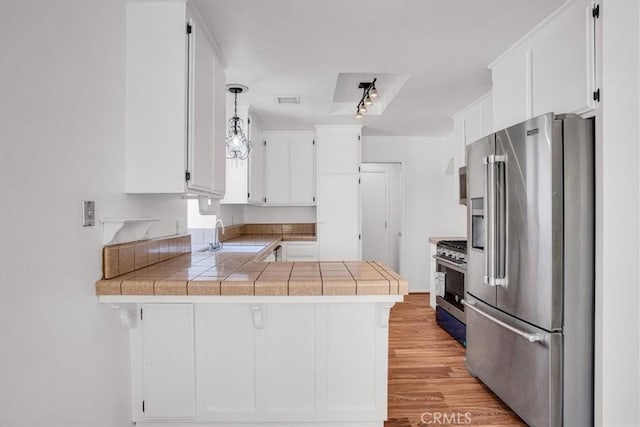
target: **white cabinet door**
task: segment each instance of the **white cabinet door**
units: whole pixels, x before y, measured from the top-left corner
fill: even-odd
[[[265,148],[263,134],[254,117],[250,117],[251,121],[249,129],[250,129],[250,136],[253,146],[253,148],[249,158],[249,196],[248,198],[249,202],[260,204],[264,203],[264,181],[265,177],[264,173],[265,153]]]
[[[314,135],[311,131],[310,133],[298,134],[293,134],[290,144],[290,163],[291,167],[290,186],[290,203],[295,204],[315,204],[315,144],[313,139]]]
[[[267,135],[267,144],[265,148],[265,182],[266,186],[265,197],[265,202],[269,204],[285,204],[289,203],[290,197],[290,141],[290,135],[283,133],[275,133]]]
[[[532,62],[533,117],[549,112],[564,113],[581,113],[593,109],[593,80],[594,76],[593,41],[593,18],[591,14],[591,2],[576,2],[544,28],[533,45]]]
[[[316,242],[296,241],[282,242],[284,256],[283,257],[285,261],[317,261],[317,247]]]
[[[530,51],[526,49],[518,49],[505,58],[492,69],[492,73],[493,87],[492,91],[493,105],[493,119],[494,129],[499,130],[530,118],[530,94],[529,71]]]
[[[224,139],[225,114],[224,68],[216,54],[209,34],[190,4],[183,2],[129,2],[126,6],[126,124],[125,189],[127,193],[155,193],[200,194],[221,197],[225,190]]]
[[[226,188],[226,144],[225,140],[227,123],[226,116],[226,98],[225,91],[226,79],[224,67],[219,58],[215,55],[215,66],[214,83],[215,87],[214,104],[214,132],[213,136],[214,152],[214,175],[213,193],[220,197],[224,196]]]
[[[186,151],[185,147],[186,121],[186,4],[164,2],[151,4],[143,3],[128,3],[126,7],[126,126],[125,134],[126,144],[126,193],[183,193],[185,188]]]
[[[146,304],[142,306],[143,314],[142,326],[143,340],[143,389],[145,418],[148,420],[193,419],[196,413],[193,304]]]
[[[361,259],[360,230],[360,193],[359,174],[325,174],[318,177],[318,182],[317,233],[318,255],[320,261],[337,260],[357,260]]]
[[[360,143],[361,127],[330,127],[316,126],[317,152],[317,171],[318,175],[325,174],[343,173],[350,174],[357,173],[361,156]]]
[[[308,132],[292,131],[290,132],[265,132],[264,136],[266,140],[264,169],[265,181],[265,203],[271,205],[315,205],[315,159],[314,132]]]
[[[215,55],[212,47],[202,27],[191,16],[189,20],[191,30],[188,36],[189,103],[188,114],[188,170],[190,174],[187,184],[189,189],[212,193],[214,181],[213,171],[214,155],[214,97]]]

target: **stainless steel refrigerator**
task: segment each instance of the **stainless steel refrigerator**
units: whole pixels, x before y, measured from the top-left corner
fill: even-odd
[[[527,423],[534,426],[588,426],[593,424],[594,258],[594,153],[593,120],[570,115],[556,115],[549,113],[492,134],[467,146],[468,198],[468,260],[466,290],[464,302],[467,325],[467,363],[469,370],[491,389]]]

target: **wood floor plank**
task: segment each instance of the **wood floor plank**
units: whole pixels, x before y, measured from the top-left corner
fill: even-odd
[[[389,374],[388,397],[388,419],[384,427],[414,427],[432,425],[510,426],[525,426],[527,425],[484,385],[468,373],[465,361],[465,349],[436,324],[435,311],[429,307],[429,294],[410,294],[405,297],[405,302],[395,305],[391,312],[389,331]],[[438,413],[442,414],[440,419],[436,418]],[[458,415],[457,419],[450,418]]]

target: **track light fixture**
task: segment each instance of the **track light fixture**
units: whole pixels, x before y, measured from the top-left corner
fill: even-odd
[[[368,111],[367,107],[373,105],[373,99],[378,98],[378,93],[375,84],[378,78],[374,78],[372,82],[361,82],[358,87],[363,90],[363,94],[361,99],[357,105],[357,109],[356,118],[362,118],[362,114]]]

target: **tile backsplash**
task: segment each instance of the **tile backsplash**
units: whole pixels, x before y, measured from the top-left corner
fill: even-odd
[[[236,237],[247,234],[252,235],[282,235],[283,240],[308,240],[315,239],[316,231],[316,223],[279,223],[277,224],[241,224],[225,227],[225,234],[219,229],[220,239],[221,242],[227,241]],[[214,229],[189,229],[192,239],[193,244],[208,244],[214,242]]]
[[[146,240],[131,242],[103,247],[103,278],[108,279],[140,269],[169,259],[187,253],[191,253],[191,235],[179,235]]]

